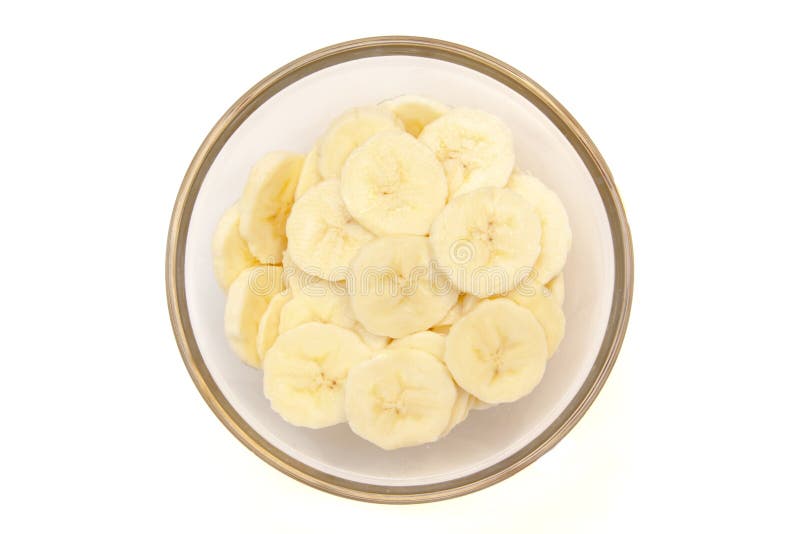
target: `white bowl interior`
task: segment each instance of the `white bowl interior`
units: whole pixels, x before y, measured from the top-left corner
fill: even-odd
[[[545,115],[517,93],[489,77],[462,66],[440,60],[407,56],[388,56],[355,60],[321,70],[289,86],[260,106],[232,135],[210,168],[201,187],[191,217],[186,246],[185,279],[189,317],[203,359],[223,394],[246,422],[272,444],[303,463],[336,476],[360,482],[392,486],[437,483],[467,475],[492,465],[519,450],[546,429],[569,403],[585,379],[599,351],[609,317],[613,291],[614,264],[611,234],[603,204],[592,178],[575,150]],[[332,119],[349,108],[370,104],[405,93],[423,94],[454,106],[471,106],[499,115],[514,131],[518,165],[533,172],[560,195],[570,216],[574,242],[565,271],[567,334],[558,351],[548,365],[544,379],[532,393],[518,402],[473,413],[445,438],[433,444],[387,452],[359,438],[344,424],[318,431],[291,426],[275,414],[261,392],[261,373],[241,363],[227,344],[223,331],[224,294],[214,279],[210,246],[213,232],[224,210],[240,197],[250,166],[266,152],[279,149],[307,152]]]

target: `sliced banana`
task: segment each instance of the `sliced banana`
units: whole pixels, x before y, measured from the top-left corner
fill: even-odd
[[[448,180],[450,198],[486,186],[502,187],[506,185],[513,169],[515,158],[511,131],[500,119],[486,112],[465,108],[455,108],[426,126],[419,136],[419,140],[432,149],[443,166]]]
[[[307,273],[332,281],[343,280],[348,274],[347,266],[361,247],[373,239],[375,236],[355,221],[346,209],[341,197],[339,180],[320,182],[304,194],[294,206],[286,224],[286,234],[288,238],[288,250],[292,260]]]
[[[294,293],[292,299],[284,305],[281,313],[278,332],[283,333],[305,323],[316,322],[335,325],[348,329],[352,329],[356,322],[350,307],[346,289],[341,285],[324,280],[309,284],[299,291]]]
[[[479,410],[479,411],[488,409],[493,407],[496,405],[492,404],[486,403],[480,400],[473,396],[470,396],[470,405],[469,409],[472,410]]]
[[[564,337],[566,320],[561,305],[546,287],[529,277],[512,290],[506,296],[532,313],[544,330],[548,347],[548,357],[552,357]]]
[[[293,261],[287,250],[283,254],[282,258],[283,274],[283,278],[284,286],[288,288],[292,293],[298,293],[305,287],[310,284],[318,282],[323,279],[305,272]]]
[[[260,367],[261,361],[257,347],[257,338],[260,320],[273,296],[281,292],[283,288],[281,277],[281,266],[261,265],[245,269],[234,281],[229,288],[224,313],[224,330],[230,346],[242,361],[256,368]]]
[[[282,252],[286,247],[285,224],[292,206],[297,181],[303,162],[303,156],[286,152],[273,152],[266,155],[253,166],[239,204],[240,210],[239,230],[242,237],[247,242],[252,255],[262,263],[275,264],[280,262]]]
[[[463,389],[457,386],[456,400],[454,403],[450,418],[447,425],[442,433],[441,438],[448,434],[455,426],[465,421],[471,408],[473,397]]]
[[[298,199],[313,186],[322,181],[322,177],[319,173],[318,168],[318,147],[316,144],[305,158],[298,179],[296,188],[294,194],[294,201]]]
[[[430,331],[422,331],[394,340],[389,344],[390,348],[407,348],[424,351],[434,356],[441,361],[444,361],[445,341],[445,335]]]
[[[453,325],[446,341],[445,362],[457,384],[480,400],[491,404],[515,401],[531,392],[543,376],[548,355],[547,342],[543,328],[529,311],[508,299],[500,298],[482,302],[473,310]]]
[[[273,344],[279,333],[279,327],[281,312],[284,305],[292,299],[290,291],[282,291],[271,298],[264,313],[262,315],[258,327],[256,341],[257,354],[262,362],[266,353]]]
[[[433,220],[445,205],[448,193],[447,181],[442,168],[430,149],[405,132],[392,130],[374,135],[351,153],[341,171],[341,192],[346,208],[360,224],[377,235],[408,234],[427,235]]]
[[[405,348],[385,349],[373,358],[353,367],[348,377],[345,398],[347,419],[352,430],[360,436],[384,449],[389,450],[432,442],[438,439],[446,429],[451,418],[456,397],[456,388],[447,370],[441,362],[426,352]]]
[[[375,106],[353,109],[336,118],[319,142],[319,150],[318,171],[325,180],[338,179],[343,165],[352,151],[378,132],[402,129],[403,125],[390,111]]]
[[[507,292],[528,275],[539,254],[540,248],[541,227],[538,218],[522,196],[507,189],[487,187],[464,194],[451,201],[442,211],[432,225],[430,238],[435,259],[442,270],[461,291],[481,297]]]
[[[572,242],[572,234],[567,213],[559,197],[538,179],[527,173],[516,171],[511,176],[508,183],[508,188],[522,195],[533,207],[541,223],[541,252],[534,265],[534,271],[538,282],[545,284],[562,271]]]
[[[563,308],[565,297],[565,285],[563,272],[556,276],[549,282],[546,285],[555,301]]]
[[[374,351],[377,351],[382,349],[389,345],[391,338],[375,334],[370,331],[362,324],[356,321],[352,328],[353,332],[357,334],[368,347]]]
[[[291,424],[311,428],[322,428],[346,421],[344,406],[345,386],[351,368],[370,358],[372,352],[355,333],[334,325],[318,323],[306,323],[280,335],[264,357],[264,394],[271,402],[272,408]]]
[[[226,210],[218,224],[213,237],[212,245],[213,265],[216,278],[221,287],[227,290],[239,274],[246,269],[258,264],[258,260],[251,254],[247,244],[239,233],[239,225],[240,215],[238,202]]]
[[[373,333],[398,338],[429,328],[441,320],[457,299],[458,293],[449,287],[443,287],[435,281],[431,266],[431,259],[428,239],[421,236],[383,236],[363,246],[351,263],[351,274],[347,281],[351,305],[357,320]]]
[[[380,107],[387,109],[399,118],[408,133],[416,137],[420,134],[423,128],[449,111],[450,107],[437,101],[426,97],[415,95],[403,95],[381,103]]]
[[[371,350],[378,350],[386,346],[390,342],[387,337],[374,334],[357,322],[352,311],[346,289],[342,283],[334,283],[324,280],[319,280],[308,284],[294,294],[290,301],[286,303],[281,311],[278,329],[278,333],[283,333],[300,325],[311,322],[317,322],[336,325],[354,331]]]

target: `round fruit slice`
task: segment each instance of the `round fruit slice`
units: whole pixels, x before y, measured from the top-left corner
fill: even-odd
[[[566,320],[561,305],[548,289],[531,278],[527,278],[510,292],[506,296],[519,305],[531,312],[544,330],[548,348],[548,357],[552,357],[564,337]]]
[[[446,435],[457,425],[466,420],[471,407],[473,397],[463,389],[457,386],[457,391],[456,400],[453,407],[449,421],[442,434],[442,438]]]
[[[428,239],[420,236],[384,236],[365,245],[351,262],[351,274],[347,281],[351,305],[357,320],[374,333],[395,338],[400,338],[415,332],[426,330],[441,320],[457,299],[458,293],[449,287],[442,287],[436,283],[432,270]]]
[[[348,329],[352,329],[356,322],[350,307],[346,289],[341,285],[321,280],[306,286],[301,290],[293,294],[293,298],[285,304],[281,312],[279,327],[279,332],[283,333],[305,323],[316,322],[336,325]]]
[[[321,139],[319,145],[319,152],[318,171],[324,180],[338,179],[343,165],[351,152],[375,134],[382,131],[402,129],[402,124],[390,111],[373,106],[353,109],[343,114],[334,121]]]
[[[444,206],[447,196],[447,183],[442,167],[429,149],[407,133],[399,131],[385,131],[377,134],[353,151],[342,169],[341,190],[345,205],[356,220],[369,230],[378,235],[404,234],[427,235],[433,220]]]
[[[522,196],[506,189],[492,188],[483,188],[460,196],[450,202],[432,224],[430,239],[437,264],[461,291],[483,297],[506,292],[528,275],[539,253],[541,230],[539,220]]]
[[[262,315],[258,326],[256,342],[257,353],[262,362],[266,353],[271,347],[279,334],[279,326],[281,311],[285,304],[292,299],[290,291],[282,291],[271,298],[265,311]]]
[[[370,360],[353,367],[348,378],[345,397],[347,419],[352,430],[360,436],[384,449],[389,450],[432,442],[438,439],[445,430],[450,420],[456,398],[456,388],[447,370],[442,363],[428,353],[412,349],[387,349]]]
[[[288,238],[288,250],[292,260],[307,273],[332,281],[343,280],[347,275],[347,267],[360,248],[373,239],[374,235],[357,223],[347,211],[341,197],[339,180],[321,182],[303,195],[294,206],[286,224],[286,234]]]
[[[524,197],[533,207],[541,222],[541,252],[534,265],[534,272],[538,282],[545,284],[562,271],[572,242],[572,235],[566,211],[559,197],[539,180],[529,174],[517,171],[513,173],[508,183],[508,188]]]
[[[390,345],[391,349],[400,348],[407,348],[424,351],[434,356],[441,361],[444,361],[445,341],[445,335],[425,330],[427,331],[418,332],[392,341]]]
[[[387,109],[399,118],[408,133],[416,137],[420,134],[424,127],[450,110],[449,106],[428,98],[416,95],[403,95],[381,103],[380,107]]]
[[[212,248],[214,273],[220,286],[227,290],[239,274],[246,269],[258,264],[258,260],[251,254],[247,244],[242,238],[239,232],[239,226],[240,214],[237,202],[229,208],[223,215],[218,224],[213,237]]]
[[[547,345],[544,330],[531,313],[511,300],[501,298],[482,302],[475,309],[453,325],[446,341],[445,362],[453,377],[461,387],[482,401],[490,404],[516,401],[531,392],[543,376],[547,359]]]
[[[298,179],[294,195],[294,201],[298,199],[313,186],[322,181],[322,177],[319,173],[318,168],[318,147],[316,144],[305,158]]]
[[[352,367],[370,357],[372,353],[353,332],[334,325],[315,323],[305,323],[279,336],[264,358],[264,394],[271,402],[272,408],[291,424],[311,428],[322,428],[346,421],[344,406],[345,384]]]
[[[303,161],[303,156],[286,152],[274,152],[268,154],[258,161],[252,169],[239,204],[241,213],[239,227],[240,234],[248,244],[251,253],[262,263],[279,263],[282,251],[286,248],[285,224],[291,209],[298,177]]]
[[[457,108],[445,114],[425,127],[418,138],[434,152],[444,168],[448,181],[450,198],[481,187],[491,186],[502,187],[506,185],[513,168],[515,159],[514,155],[512,134],[508,127],[497,117],[482,111],[464,108]]]
[[[261,361],[257,348],[257,337],[260,319],[265,312],[272,297],[283,290],[281,279],[282,268],[279,266],[263,265],[246,269],[236,278],[229,288],[224,313],[224,329],[229,344],[242,361],[256,368],[260,367]]]
[[[293,293],[293,298],[282,307],[278,329],[281,334],[304,323],[317,322],[336,325],[354,331],[371,350],[378,350],[386,346],[389,341],[387,337],[374,334],[368,331],[364,326],[357,322],[352,311],[346,289],[341,283],[334,283],[323,280],[319,280],[306,285],[301,289]]]
[[[549,282],[546,285],[555,301],[562,307],[564,303],[565,297],[565,286],[564,277],[563,273],[560,273]]]

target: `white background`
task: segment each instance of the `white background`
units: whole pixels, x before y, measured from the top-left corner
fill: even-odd
[[[619,532],[730,531],[797,532],[799,325],[797,269],[800,130],[797,14],[786,4],[760,2],[752,7],[672,2],[659,9],[638,3],[406,2],[387,5],[338,1],[322,5],[216,2],[209,5],[140,3],[124,8],[105,3],[4,3],[0,10],[0,131],[2,262],[0,369],[0,532],[192,531],[197,532],[326,532],[362,522],[376,532],[459,530],[465,532]],[[609,162],[628,212],[635,245],[636,283],[633,313],[622,353],[608,383],[585,418],[553,451],[516,476],[481,492],[446,502],[399,507],[353,502],[310,489],[263,464],[222,427],[195,390],[180,360],[167,315],[163,266],[169,214],[184,171],[207,131],[237,97],[264,75],[300,55],[338,41],[379,34],[415,34],[452,40],[483,50],[523,70],[555,95],[583,124]]]

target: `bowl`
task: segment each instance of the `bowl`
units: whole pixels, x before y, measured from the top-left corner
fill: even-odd
[[[375,502],[398,503],[426,502],[457,496],[489,486],[524,468],[554,446],[585,413],[610,373],[623,338],[631,304],[633,272],[631,241],[624,211],[609,170],[597,148],[570,114],[548,93],[524,74],[488,55],[457,44],[419,37],[374,37],[342,43],[308,54],[273,72],[244,94],[215,125],[192,160],[178,194],[169,230],[166,269],[168,305],[177,343],[191,378],[214,413],[241,442],[272,466],[310,486],[346,497]],[[533,172],[560,195],[570,215],[574,243],[565,270],[567,332],[540,385],[521,401],[476,412],[444,438],[432,444],[387,452],[356,436],[345,423],[317,431],[291,426],[273,411],[262,393],[260,372],[241,363],[228,346],[223,331],[224,294],[214,279],[210,244],[217,221],[241,193],[251,165],[266,151],[283,149],[306,153],[329,122],[344,110],[408,93],[425,95],[451,105],[481,108],[502,118],[514,132],[518,166]]]

